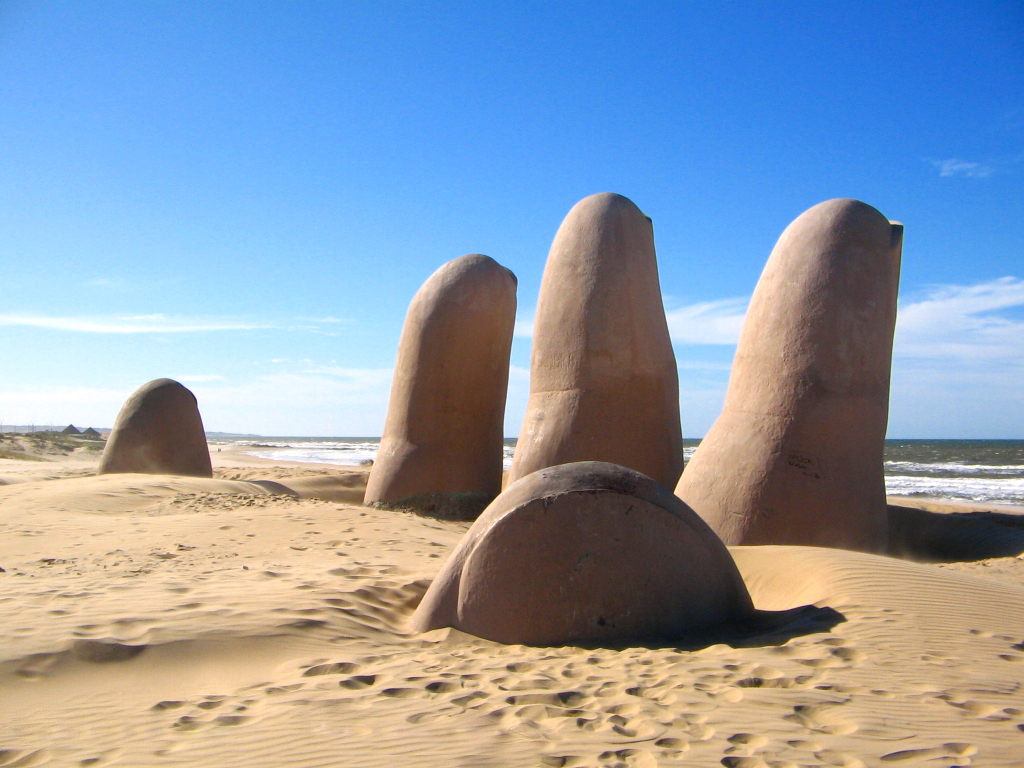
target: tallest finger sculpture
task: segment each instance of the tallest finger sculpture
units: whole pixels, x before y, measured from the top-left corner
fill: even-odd
[[[606,192],[585,198],[570,211],[555,236],[542,280],[535,321],[531,367],[531,392],[508,483],[545,467],[580,461],[601,461],[622,465],[640,472],[671,488],[677,481],[683,465],[678,395],[678,376],[661,297],[651,221],[627,198]]]
[[[824,202],[803,213],[783,233],[771,255],[754,292],[741,332],[722,414],[708,432],[684,472],[676,492],[728,544],[797,544],[882,552],[888,539],[883,460],[903,226],[889,221],[874,208],[856,200],[840,199]]]

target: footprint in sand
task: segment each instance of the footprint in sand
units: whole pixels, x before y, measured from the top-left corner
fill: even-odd
[[[424,689],[431,693],[445,693],[458,690],[462,687],[458,684],[453,682],[441,681],[435,681],[425,685]]]
[[[83,767],[100,766],[106,765],[114,761],[122,754],[120,749],[107,750],[100,754],[80,760],[78,764]]]
[[[795,722],[814,732],[829,735],[848,735],[858,730],[858,726],[843,719],[833,711],[842,702],[836,702],[832,704],[818,705],[800,705],[793,707],[793,714],[785,715],[783,719]]]
[[[742,700],[744,695],[743,690],[738,687],[732,687],[728,685],[723,685],[707,692],[710,697],[715,700],[730,704],[735,704]]]
[[[211,722],[215,725],[230,726],[239,725],[253,719],[249,716],[241,715],[220,715]]]
[[[370,673],[370,675],[358,675],[347,678],[343,680],[339,681],[339,686],[351,690],[356,690],[366,688],[372,686],[376,682],[377,676]]]
[[[667,759],[677,759],[681,756],[683,752],[689,749],[689,742],[683,739],[675,737],[663,737],[655,741],[654,745],[661,750]]]
[[[172,728],[182,731],[189,731],[198,730],[207,724],[205,722],[193,716],[185,715],[180,717],[171,724]]]
[[[795,750],[817,754],[825,751],[825,747],[818,742],[799,739],[796,739],[785,742],[789,747]]]
[[[275,695],[289,693],[303,688],[303,683],[297,683],[281,686],[271,686],[264,689],[264,693],[271,695]]]
[[[324,663],[309,667],[303,672],[303,676],[315,676],[339,674],[347,674],[355,671],[359,668],[357,664],[348,662],[335,662],[331,663]]]
[[[916,764],[925,761],[931,761],[944,758],[954,758],[969,757],[977,753],[978,749],[974,744],[959,742],[949,742],[938,747],[930,748],[905,750],[889,753],[880,757],[883,762],[901,762],[912,761]]]
[[[457,706],[468,709],[480,706],[487,698],[487,694],[480,691],[473,691],[471,693],[451,699],[449,702]]]
[[[814,757],[825,765],[832,766],[836,766],[840,768],[866,768],[866,764],[855,755],[835,750],[823,749],[814,752]]]
[[[146,651],[147,645],[131,645],[115,642],[108,642],[100,640],[91,640],[81,639],[74,641],[71,650],[72,656],[78,660],[90,663],[110,663],[127,661]]]
[[[657,768],[658,762],[654,755],[648,751],[630,748],[611,751],[609,750],[599,754],[597,759],[610,766],[630,766],[630,768]]]
[[[391,698],[410,698],[419,696],[421,692],[417,688],[401,687],[390,687],[380,691],[381,695]]]
[[[728,756],[721,759],[721,764],[727,768],[769,768],[769,764],[762,758],[758,756]]]
[[[547,755],[540,758],[540,764],[546,768],[571,768],[583,764],[583,758],[575,755],[566,755],[562,756],[552,755]]]
[[[947,703],[973,715],[980,718],[988,719],[997,712],[1001,712],[1001,708],[996,705],[969,700],[959,703],[947,701]]]
[[[578,691],[565,691],[557,693],[540,693],[516,695],[507,697],[506,702],[511,705],[516,705],[536,703],[548,705],[556,707],[563,706],[573,706],[584,700],[584,695]]]
[[[820,679],[818,675],[813,674],[811,675],[802,675],[791,678],[783,676],[771,677],[754,676],[738,680],[736,685],[741,688],[808,688],[816,679]]]
[[[769,743],[769,739],[761,735],[746,733],[738,733],[728,737],[727,741],[732,744],[737,748],[750,749],[755,749],[764,747]]]
[[[174,700],[166,700],[156,703],[150,708],[155,711],[161,711],[171,709],[176,709],[184,706],[187,702]]]
[[[863,652],[850,648],[842,646],[830,647],[826,656],[822,658],[808,659],[798,659],[797,662],[806,666],[817,668],[843,668],[857,665],[862,660],[864,656]]]

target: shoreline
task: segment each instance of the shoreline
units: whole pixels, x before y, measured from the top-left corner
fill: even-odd
[[[323,462],[265,458],[249,453],[250,446],[220,443],[208,443],[214,470],[226,471],[262,467],[291,468],[296,474],[351,473],[368,474],[372,466],[363,464],[352,465]],[[86,473],[98,465],[99,453],[77,451],[68,455],[34,454],[25,459],[0,458],[0,486],[16,482],[24,482],[27,478],[61,476]],[[950,497],[888,494],[887,503],[891,505],[945,513],[980,511],[1003,512],[1010,514],[1024,514],[1024,503],[992,501],[973,501]]]

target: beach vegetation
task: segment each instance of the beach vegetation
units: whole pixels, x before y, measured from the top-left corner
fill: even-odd
[[[103,451],[105,440],[86,437],[71,436],[55,431],[45,431],[22,433],[0,433],[0,459],[39,461],[47,461],[78,452],[93,453]]]

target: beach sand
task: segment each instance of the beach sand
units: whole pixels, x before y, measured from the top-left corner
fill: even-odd
[[[215,479],[130,474],[94,476],[96,457],[74,455],[51,462],[0,461],[0,608],[0,766],[453,766],[872,766],[877,765],[1018,766],[1024,763],[1024,558],[1024,510],[892,499],[898,543],[907,555],[933,564],[816,547],[731,547],[757,607],[772,611],[807,606],[770,635],[714,638],[697,648],[658,644],[608,648],[503,646],[447,629],[411,636],[404,628],[416,603],[469,524],[359,506],[367,473],[333,466],[268,461],[213,447]]]

